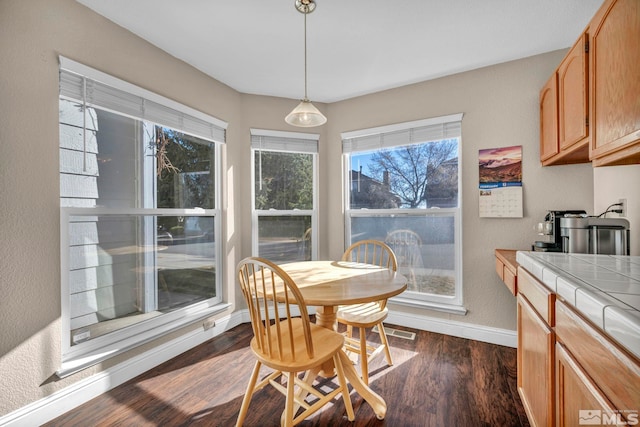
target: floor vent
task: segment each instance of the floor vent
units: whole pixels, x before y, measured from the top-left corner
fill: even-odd
[[[416,334],[417,333],[400,330],[395,329],[385,326],[385,332],[387,336],[391,336],[409,340],[415,340]],[[376,325],[373,329],[374,333],[378,333],[378,329]]]

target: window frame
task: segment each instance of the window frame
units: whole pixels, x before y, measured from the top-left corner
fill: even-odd
[[[269,140],[282,139],[282,144],[265,142],[266,147],[262,148],[251,147],[251,230],[252,256],[259,256],[259,218],[265,216],[311,216],[311,259],[316,260],[318,256],[318,148],[319,134],[255,129],[251,128],[251,137],[264,137]],[[313,208],[309,210],[278,210],[274,209],[258,210],[255,205],[255,186],[256,182],[255,169],[255,160],[256,154],[259,150],[283,153],[299,153],[312,155],[313,170],[312,174]],[[315,149],[304,149],[296,148],[300,144],[287,144],[286,140],[308,140],[310,146],[315,143]]]
[[[218,119],[74,61],[60,56],[61,86],[58,101],[67,100],[137,120],[143,125],[156,125],[196,137],[210,143],[214,158],[213,170],[215,186],[214,209],[191,208],[185,209],[146,207],[129,208],[71,207],[60,204],[61,323],[61,366],[55,373],[62,378],[165,335],[197,321],[223,311],[231,305],[223,300],[224,269],[223,252],[221,199],[222,184],[221,161],[222,146],[227,124]],[[142,321],[89,340],[71,345],[70,293],[69,270],[71,261],[69,251],[69,217],[84,216],[167,216],[212,217],[214,221],[215,279],[215,297]],[[145,113],[165,116],[166,120],[156,121],[144,116],[144,107],[139,115],[124,111],[119,111],[117,107],[86,103],[86,98],[78,99],[78,94],[68,92],[73,85],[64,87],[63,77],[78,75],[83,79],[92,79],[121,93],[137,97],[154,105]],[[137,198],[141,206],[148,205],[148,194],[144,192]],[[155,188],[155,183],[144,187],[150,190]],[[141,164],[140,169],[145,171],[149,167]],[[185,126],[175,126],[180,122]]]
[[[446,136],[434,139],[414,141],[416,144],[456,138],[458,145],[458,206],[454,208],[413,208],[377,209],[350,208],[351,189],[352,185],[350,156],[358,153],[367,152],[407,145],[414,142],[410,140],[403,144],[395,143],[385,144],[383,134],[408,131],[409,139],[413,134],[412,130],[419,127],[446,125],[450,123],[460,122],[460,129],[463,113],[444,116],[342,133],[343,149],[343,200],[345,223],[345,248],[351,243],[351,224],[352,218],[375,217],[409,217],[452,216],[454,220],[454,236],[455,294],[450,296],[422,293],[411,291],[407,291],[389,300],[395,303],[402,305],[433,309],[451,313],[464,315],[467,311],[463,304],[463,277],[462,250],[463,246],[462,223],[462,141],[461,130],[454,136]],[[364,143],[359,145],[356,139],[363,137]],[[379,143],[373,141],[378,135],[382,136]]]

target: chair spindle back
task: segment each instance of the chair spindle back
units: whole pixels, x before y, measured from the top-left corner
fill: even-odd
[[[342,257],[342,261],[346,261],[371,264],[391,269],[397,272],[397,259],[392,249],[383,242],[376,240],[364,240],[353,243],[345,252]]]
[[[311,337],[310,322],[306,305],[298,287],[288,274],[275,264],[265,259],[257,257],[249,257],[241,261],[238,265],[238,279],[250,313],[252,327],[258,350],[268,357],[284,361],[289,360],[296,361],[296,355],[306,351],[307,357],[313,357],[314,351]],[[294,316],[291,309],[294,305],[298,307],[300,316]],[[305,341],[298,339],[300,334],[295,334],[302,329]]]

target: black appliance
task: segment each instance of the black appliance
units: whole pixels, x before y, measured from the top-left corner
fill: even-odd
[[[543,222],[537,224],[537,231],[538,235],[543,236],[541,240],[535,241],[532,246],[532,250],[546,252],[563,252],[563,241],[561,231],[560,222],[561,218],[584,218],[588,216],[585,210],[549,210],[546,215]]]

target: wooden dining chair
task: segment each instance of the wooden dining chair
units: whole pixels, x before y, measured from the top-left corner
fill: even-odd
[[[345,349],[359,354],[363,381],[368,385],[368,364],[384,350],[386,359],[389,365],[393,364],[383,323],[388,314],[386,300],[340,307],[337,312],[337,322],[346,325],[346,332]],[[375,240],[362,240],[351,245],[343,254],[342,261],[372,264],[391,269],[397,272],[397,261],[393,250],[383,242]],[[381,344],[377,347],[366,343],[366,329],[377,326]],[[359,341],[353,338],[353,327],[359,328]]]
[[[246,416],[253,395],[269,384],[286,396],[285,406],[280,423],[285,426],[293,426],[311,415],[333,400],[338,394],[342,395],[348,418],[352,422],[354,418],[348,386],[339,354],[342,350],[345,338],[337,332],[311,323],[305,302],[297,286],[288,274],[275,264],[263,258],[252,257],[242,260],[238,265],[239,282],[249,310],[254,336],[251,341],[250,346],[256,360],[235,426],[241,426]],[[324,364],[332,362],[334,366],[338,381],[337,387],[329,392],[313,388],[313,382]],[[257,383],[262,364],[274,371]],[[305,371],[304,378],[298,376]],[[306,398],[311,397],[310,403]]]
[[[422,244],[422,240],[418,234],[411,230],[405,229],[398,229],[390,232],[385,239],[385,243],[394,251],[399,268],[406,267],[414,268],[423,266],[422,257],[420,252]]]

